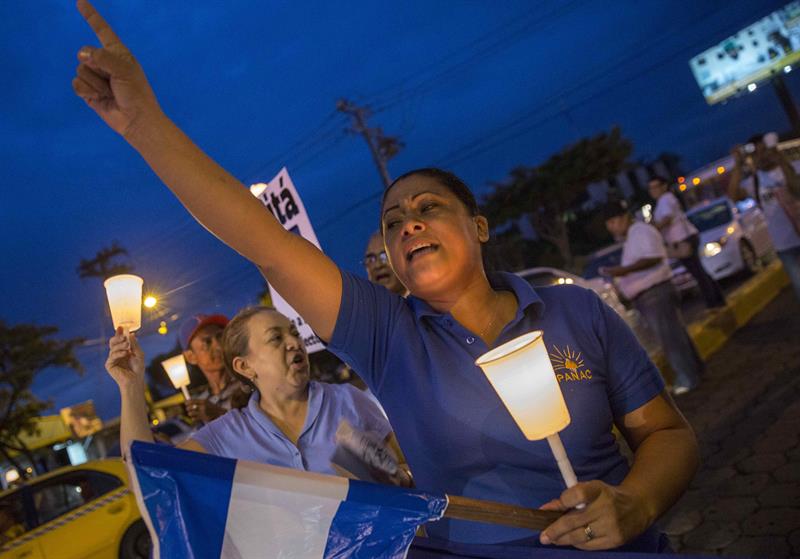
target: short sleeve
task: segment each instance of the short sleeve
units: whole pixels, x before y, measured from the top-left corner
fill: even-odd
[[[205,425],[191,435],[190,439],[198,443],[211,454],[218,455],[224,455],[224,454],[219,443],[220,442],[219,431],[221,426],[218,422],[228,414],[226,414],[215,420]]]
[[[666,210],[668,215],[675,216],[683,211],[682,210],[679,200],[671,191],[665,194]]]
[[[353,411],[355,415],[358,428],[363,431],[375,434],[381,439],[385,439],[388,434],[392,432],[392,428],[383,412],[378,406],[376,402],[372,400],[368,394],[351,385],[343,385],[342,388],[347,391],[352,403]]]
[[[629,232],[629,235],[634,235],[632,242],[635,249],[635,258],[631,258],[632,262],[645,258],[664,258],[667,256],[662,235],[652,226],[642,224]]]
[[[355,369],[374,394],[379,392],[388,352],[394,330],[403,313],[410,312],[403,298],[390,292],[384,288],[342,270],[342,295],[339,312],[333,334],[327,349]]]
[[[672,193],[666,193],[658,199],[654,213],[655,220],[660,221],[667,217],[674,217],[678,208],[677,200]]]
[[[619,315],[595,295],[594,299],[597,310],[595,328],[605,352],[608,397],[614,417],[621,417],[641,407],[663,391],[665,384],[660,373],[629,327]]]

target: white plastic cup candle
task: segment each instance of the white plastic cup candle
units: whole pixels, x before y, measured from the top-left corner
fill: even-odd
[[[575,485],[577,480],[557,432],[568,426],[571,419],[544,343],[542,331],[533,331],[505,343],[479,357],[475,362],[482,370],[526,438],[530,440],[547,439],[568,488]]]
[[[122,274],[108,278],[104,283],[115,330],[121,326],[127,332],[138,330],[141,326],[141,311],[143,278],[130,274]]]
[[[161,363],[174,387],[181,390],[186,400],[190,399],[187,387],[190,383],[190,379],[188,370],[184,356],[181,353],[175,356],[161,362]]]
[[[534,331],[514,339],[482,355],[476,363],[483,371],[527,439],[532,440],[540,440],[560,431],[570,424],[570,416],[544,344],[542,331]]]

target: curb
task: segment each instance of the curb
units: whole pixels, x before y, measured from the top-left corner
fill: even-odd
[[[687,329],[701,357],[705,361],[723,346],[736,331],[747,323],[773,300],[789,282],[780,261],[776,259],[764,268],[764,270],[748,280],[727,297],[726,307],[688,325]],[[668,383],[672,381],[673,374],[663,354],[660,350],[650,356]]]

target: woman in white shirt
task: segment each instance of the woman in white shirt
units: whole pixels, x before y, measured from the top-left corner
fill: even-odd
[[[732,152],[735,163],[728,186],[728,194],[735,201],[749,196],[755,199],[765,216],[769,233],[775,249],[790,280],[798,300],[800,300],[800,182],[792,165],[777,148],[777,140],[772,133],[763,137],[757,136],[749,140],[753,147],[752,155],[746,158],[738,146]],[[744,169],[749,168],[752,174],[749,178],[743,179]]]

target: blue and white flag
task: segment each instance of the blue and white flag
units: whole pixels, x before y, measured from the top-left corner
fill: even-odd
[[[403,559],[419,525],[442,517],[447,506],[447,496],[359,481],[186,451],[166,446],[135,442],[131,450],[131,478],[143,516],[153,539],[153,557],[166,559],[333,558]]]

